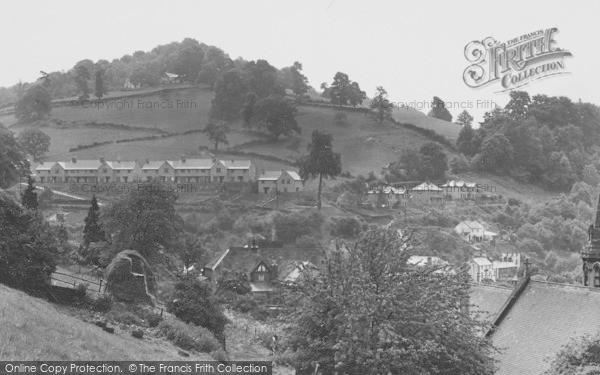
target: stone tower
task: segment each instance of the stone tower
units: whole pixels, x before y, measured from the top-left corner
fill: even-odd
[[[581,252],[583,263],[583,282],[584,286],[596,287],[600,287],[600,196],[599,196],[597,209],[595,223],[590,225],[588,229],[588,233],[589,243]]]

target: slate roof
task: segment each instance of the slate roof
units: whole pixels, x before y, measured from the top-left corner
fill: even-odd
[[[423,183],[409,190],[414,191],[426,191],[437,192],[441,192],[444,190],[443,189],[433,184],[429,183]]]
[[[136,161],[124,161],[120,162],[110,161],[105,161],[105,162],[108,166],[114,170],[129,170],[134,169],[136,165]]]
[[[422,256],[414,255],[409,257],[407,261],[408,264],[415,265],[420,265],[422,266],[427,265],[429,258],[431,261],[432,265],[440,266],[444,266],[449,264],[445,261],[438,257],[434,256]]]
[[[476,221],[464,221],[460,223],[463,223],[468,227],[471,229],[482,229],[483,231],[484,227],[481,224]]]
[[[508,307],[505,317],[500,321],[496,330],[490,334],[493,344],[503,350],[497,355],[499,371],[497,375],[510,375],[523,374],[532,375],[541,374],[549,368],[549,363],[546,358],[550,359],[557,354],[563,345],[569,342],[572,338],[576,338],[588,333],[596,332],[600,327],[600,319],[598,315],[600,304],[600,288],[592,288],[574,285],[561,284],[530,280],[512,306]]]
[[[101,163],[99,160],[76,160],[76,162],[71,161],[63,162],[57,162],[64,170],[96,170],[100,167]]]
[[[251,161],[249,160],[220,160],[221,163],[228,169],[249,169],[251,165]]]
[[[504,287],[493,285],[489,285],[478,283],[471,285],[470,304],[471,304],[470,311],[474,318],[481,321],[490,321],[497,315],[512,292],[511,288]]]
[[[171,161],[167,162],[176,170],[185,169],[211,169],[214,163],[211,159],[186,159],[185,161],[179,160]]]
[[[151,170],[158,169],[166,162],[164,161],[149,161],[142,166],[142,170]]]
[[[464,187],[470,189],[468,190],[477,188],[477,183],[461,181],[451,180],[446,183],[447,184],[442,185],[442,187],[447,188],[462,188]]]
[[[481,266],[491,266],[492,264],[492,262],[488,259],[484,257],[474,257],[472,261],[478,265]]]
[[[266,171],[262,172],[258,179],[260,181],[264,180],[265,181],[275,181],[279,179],[282,175],[284,171],[280,170],[281,171]],[[301,181],[301,179],[297,172],[293,171],[286,170],[285,172],[293,179],[297,181]]]
[[[394,194],[401,195],[405,194],[406,190],[403,188],[397,188],[392,186],[386,185],[387,186],[382,186],[374,188],[368,191],[367,194],[378,194],[381,192],[385,194],[390,194],[390,193]]]
[[[35,169],[37,171],[47,170],[51,170],[52,166],[53,166],[57,163],[55,162],[42,162],[38,164]]]

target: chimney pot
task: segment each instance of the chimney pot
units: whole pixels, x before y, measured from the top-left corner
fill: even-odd
[[[149,164],[149,159],[145,159],[145,164]]]
[[[72,157],[71,161],[72,159],[72,163],[76,163],[77,161],[76,157],[74,157],[76,156]]]
[[[101,156],[100,158],[100,162],[103,163],[105,162],[105,160],[104,156]]]

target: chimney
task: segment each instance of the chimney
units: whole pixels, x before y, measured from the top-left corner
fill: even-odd
[[[71,163],[76,163],[77,161],[76,157],[74,155],[71,160],[73,162]]]
[[[180,158],[181,162],[184,163],[186,162],[186,159],[184,155],[181,155]]]
[[[149,160],[147,157],[145,160],[145,164],[149,164]]]
[[[101,156],[100,158],[100,162],[103,163],[105,162],[105,160],[104,156]]]
[[[213,163],[216,162],[216,158],[213,157],[212,160]]]

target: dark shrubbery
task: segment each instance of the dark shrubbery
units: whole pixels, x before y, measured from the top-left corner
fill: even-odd
[[[204,328],[184,323],[178,320],[172,319],[162,321],[158,326],[158,333],[172,342],[177,346],[185,350],[195,350],[207,353],[217,351],[221,349],[219,344],[211,332]]]
[[[348,237],[352,237],[357,235],[362,231],[362,226],[360,222],[356,218],[352,217],[342,217],[340,218],[333,219],[332,226],[331,234],[334,236]]]
[[[320,236],[321,227],[324,221],[323,215],[317,212],[312,212],[310,213],[291,213],[289,214],[277,213],[273,219],[273,221],[278,240],[282,241],[285,243],[293,243],[299,237],[306,235]]]

